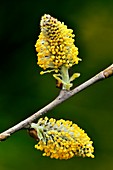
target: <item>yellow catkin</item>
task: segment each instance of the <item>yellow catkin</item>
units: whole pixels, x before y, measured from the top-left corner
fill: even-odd
[[[39,140],[38,139],[38,144],[35,145],[35,148],[44,152],[43,155],[44,156],[49,156],[50,158],[63,159],[69,159],[75,156],[89,157],[94,158],[93,151],[94,153],[94,147],[92,146],[92,142],[93,143],[85,132],[76,124],[72,123],[72,121],[67,120],[67,121],[62,119],[58,120],[52,119],[54,118],[49,119],[46,117],[43,119],[39,119],[37,124],[33,123],[32,122],[31,127],[35,129],[37,132],[37,136]]]
[[[72,67],[74,64],[78,64],[78,61],[81,60],[77,57],[78,53],[78,48],[74,45],[74,41],[73,37],[74,37],[73,31],[72,29],[68,29],[66,25],[64,25],[64,23],[59,21],[48,14],[44,14],[46,15],[42,16],[40,24],[41,30],[41,32],[35,45],[38,58],[38,60],[37,64],[42,68],[45,70],[48,69],[54,69],[54,68],[59,70],[60,69],[62,65],[68,68]]]

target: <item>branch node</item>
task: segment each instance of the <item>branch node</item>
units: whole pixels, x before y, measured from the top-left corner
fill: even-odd
[[[6,140],[9,136],[10,138],[10,134],[6,133],[2,134],[0,134],[0,141],[3,141]]]
[[[103,73],[105,77],[106,78],[107,78],[113,75],[113,63],[112,65],[103,71]]]

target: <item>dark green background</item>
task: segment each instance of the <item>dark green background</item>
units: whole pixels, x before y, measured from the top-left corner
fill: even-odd
[[[79,56],[83,61],[78,65],[72,68],[72,72],[80,72],[82,76],[75,81],[74,86],[77,86],[108,66],[113,62],[113,1],[107,0],[94,1],[74,0],[61,1],[47,0],[30,0],[16,1],[12,0],[6,1],[0,2],[0,80],[0,130],[1,132],[29,116],[44,106],[51,101],[58,95],[59,91],[55,86],[55,81],[50,73],[42,76],[39,73],[41,69],[37,66],[36,62],[37,60],[34,46],[40,31],[39,25],[41,16],[46,13],[48,13],[62,21],[64,21],[68,28],[72,28],[76,36],[76,46],[79,47]],[[94,142],[95,152],[95,159],[87,158],[77,158],[75,157],[69,160],[56,160],[41,156],[41,152],[34,149],[35,142],[24,130],[16,133],[6,141],[0,143],[0,170],[16,170],[25,169],[29,170],[33,169],[50,170],[68,170],[72,169],[83,170],[113,170],[113,89],[113,77],[93,85],[80,93],[79,93],[54,109],[47,114],[49,117],[69,119],[76,123],[85,130]]]

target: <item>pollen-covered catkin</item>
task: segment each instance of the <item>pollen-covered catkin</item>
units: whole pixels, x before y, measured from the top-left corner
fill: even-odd
[[[93,151],[94,153],[94,147],[92,146],[92,142],[93,143],[85,132],[80,128],[79,128],[77,124],[72,123],[72,121],[60,119],[61,120],[52,119],[54,118],[48,119],[46,116],[44,119],[42,118],[39,119],[37,124],[33,123],[31,124],[31,128],[34,128],[37,132],[38,139],[38,144],[35,145],[35,148],[44,152],[43,155],[44,156],[49,156],[50,158],[63,159],[69,159],[75,156],[89,157],[94,158]]]
[[[73,65],[78,64],[78,63],[82,59],[78,58],[78,48],[75,46],[74,41],[74,36],[73,31],[72,29],[68,29],[66,25],[64,25],[64,23],[59,21],[48,14],[44,14],[46,15],[42,16],[40,24],[41,30],[40,34],[37,41],[36,42],[35,46],[37,54],[38,59],[37,64],[44,70],[39,73],[42,75],[45,73],[47,73],[54,72],[53,76],[58,82],[58,84],[63,84],[62,89],[69,90],[72,86],[74,84],[70,83],[75,79],[81,75],[78,73],[74,73],[70,78],[68,71],[68,69],[72,67]]]
[[[45,70],[49,68],[49,69],[53,68],[54,70],[58,70],[62,65],[66,66],[68,68],[72,67],[74,64],[78,64],[78,61],[81,60],[77,57],[78,53],[78,48],[74,45],[74,41],[73,37],[75,36],[72,29],[68,29],[66,25],[64,25],[63,21],[62,23],[48,14],[44,14],[46,15],[42,16],[40,24],[41,28],[41,32],[35,46],[38,53],[37,56],[38,56],[38,60],[37,64]]]

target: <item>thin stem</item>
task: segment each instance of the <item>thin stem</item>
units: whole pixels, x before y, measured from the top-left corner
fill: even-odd
[[[64,66],[62,66],[61,69],[62,80],[67,83],[69,83],[69,77],[68,68]]]
[[[31,116],[24,120],[12,127],[5,131],[0,134],[0,141],[4,140],[12,134],[21,129],[26,128],[30,126],[30,122],[31,123],[39,117],[46,113],[50,110],[57,106],[57,105],[61,104],[61,103],[69,98],[79,92],[91,85],[101,80],[109,77],[113,75],[113,64],[107,68],[99,73],[95,76],[90,79],[77,87],[72,90],[68,91],[64,90],[61,90],[57,98],[53,100],[53,101],[37,112],[35,113]]]
[[[69,86],[70,85],[70,81],[69,81],[69,73],[68,73],[68,68],[64,66],[61,67],[61,76],[62,76],[62,81],[65,82],[63,83],[63,89],[66,89],[69,90],[70,89],[70,86]],[[69,87],[68,86],[69,86]]]

